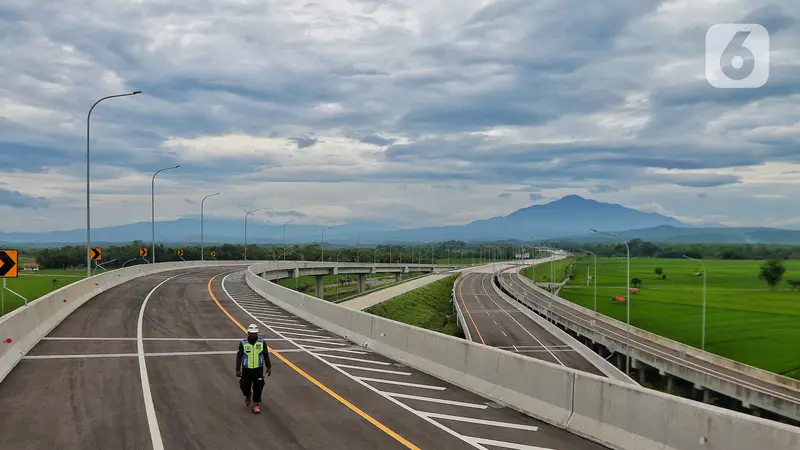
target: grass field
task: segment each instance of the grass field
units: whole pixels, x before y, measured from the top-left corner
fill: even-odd
[[[458,329],[456,317],[452,310],[451,297],[453,285],[458,276],[454,275],[409,292],[367,309],[369,313],[408,324],[450,335],[463,337],[463,333]]]
[[[784,282],[773,292],[758,276],[761,261],[705,260],[707,268],[706,350],[725,357],[791,377],[800,379],[800,292],[792,292],[785,280],[800,279],[800,261],[787,261]],[[631,322],[635,326],[699,348],[701,343],[702,287],[701,265],[691,260],[636,258],[631,260],[631,277],[642,279],[640,293],[631,295]],[[597,290],[598,311],[621,321],[626,321],[626,304],[611,302],[613,296],[625,296],[626,274],[626,258],[598,259]],[[586,285],[587,270],[594,263],[590,257],[577,262],[574,267],[575,278],[561,292],[562,297],[593,310],[593,287]],[[656,267],[662,268],[667,279],[661,279],[654,272]]]
[[[20,272],[18,278],[7,279],[7,287],[31,301],[62,287],[85,278],[85,272],[79,271],[54,269],[52,270],[42,270],[34,272]],[[9,292],[4,292],[5,314],[23,305],[23,300],[15,296]]]
[[[537,282],[543,283],[547,283],[551,282],[551,264],[550,262],[538,265],[537,264],[535,273]],[[555,272],[556,276],[555,278],[557,282],[561,282],[564,278],[565,271],[566,267],[573,262],[576,258],[567,258],[565,259],[557,260],[555,263]],[[529,267],[522,271],[523,275],[533,280],[533,267]]]
[[[337,297],[341,300],[358,294],[357,275],[350,275],[350,284],[337,285],[336,275],[326,275],[324,278],[324,300],[335,301]],[[283,279],[279,281],[280,285],[294,290],[296,285],[299,291],[305,285],[308,289],[304,292],[310,295],[315,295],[315,276],[301,276],[297,278],[296,284],[294,278]],[[395,282],[395,274],[377,274],[373,277],[367,277],[366,290],[362,295],[381,287],[386,286]],[[417,272],[411,272],[403,275],[402,280],[406,280],[417,276]],[[346,279],[346,275],[339,275],[339,279],[343,281]]]

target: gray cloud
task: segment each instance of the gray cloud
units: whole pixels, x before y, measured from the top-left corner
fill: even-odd
[[[529,199],[534,202],[538,201],[544,198],[544,196],[539,193],[535,193],[535,192],[529,194]]]
[[[796,102],[800,89],[797,72],[800,5],[743,0],[735,5],[681,3],[665,9],[658,0],[608,0],[597,4],[583,0],[496,0],[441,0],[434,9],[419,0],[353,2],[359,13],[325,1],[312,9],[295,0],[287,0],[286,12],[271,9],[267,4],[229,0],[155,3],[100,2],[88,11],[53,2],[42,5],[13,0],[0,6],[0,90],[0,176],[30,184],[29,197],[66,210],[64,226],[80,226],[82,166],[86,112],[99,95],[141,89],[145,95],[105,101],[93,111],[91,141],[95,200],[119,204],[120,198],[146,194],[153,166],[187,164],[181,175],[158,180],[164,210],[178,211],[198,189],[227,190],[225,206],[252,207],[253,199],[284,184],[293,186],[272,206],[287,213],[317,209],[320,189],[335,191],[333,184],[347,185],[348,195],[329,199],[353,217],[370,216],[376,209],[400,219],[421,195],[439,202],[425,212],[431,221],[480,218],[485,210],[453,211],[459,197],[512,198],[513,191],[551,199],[566,191],[581,191],[642,205],[636,193],[656,186],[675,215],[701,215],[690,201],[677,201],[689,187],[730,189],[750,202],[755,168],[799,163]],[[761,89],[713,89],[702,77],[704,33],[709,25],[725,18],[761,23],[770,30],[775,55],[769,83]],[[791,190],[797,186],[774,184],[757,191],[762,194]],[[184,138],[190,145],[170,152],[163,143]],[[718,212],[731,217],[753,215],[749,207]],[[207,154],[190,158],[203,145]],[[230,136],[253,138],[243,144]]]
[[[16,191],[0,188],[0,205],[5,205],[17,209],[41,209],[49,207],[49,202],[46,198],[36,197]]]
[[[498,197],[503,199],[507,199],[511,197],[511,193],[505,192],[500,194],[499,193]]]

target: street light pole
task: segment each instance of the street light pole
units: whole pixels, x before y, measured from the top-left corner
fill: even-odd
[[[100,99],[95,102],[90,109],[87,115],[86,149],[86,201],[87,219],[86,223],[87,247],[86,251],[87,257],[87,277],[92,276],[91,259],[91,242],[90,199],[90,120],[93,109],[101,102],[108,99],[130,96],[141,94],[141,91],[134,91],[130,93],[107,96]]]
[[[295,221],[295,219],[293,219],[288,221],[283,224],[283,239],[284,253],[283,258],[284,256],[284,261],[286,261],[286,225]]]
[[[160,172],[168,170],[176,169],[180,167],[180,164],[175,166],[169,167],[161,169],[155,172],[152,178],[151,183],[151,223],[152,251],[153,253],[152,258],[152,262],[155,263],[156,261],[155,233],[154,210],[154,182],[156,177]]]
[[[357,235],[357,263],[360,263],[360,237],[365,234],[367,234],[366,232],[362,232]]]
[[[684,258],[698,262],[702,265],[703,269],[703,284],[702,307],[702,320],[701,343],[701,350],[705,351],[706,324],[706,290],[707,270],[706,266],[704,262],[698,259],[683,255]]]
[[[630,376],[630,362],[631,358],[630,353],[631,318],[630,285],[631,278],[630,269],[630,249],[626,240],[617,234],[599,231],[591,228],[591,231],[602,234],[618,238],[620,240],[625,244],[627,256],[627,309],[627,347],[626,370],[626,374]]]
[[[582,249],[578,249],[580,250],[590,254],[593,255],[594,259],[594,274],[593,278],[594,288],[594,308],[595,314],[597,311],[597,279],[596,281],[597,273],[597,259],[596,254],[590,251]]]
[[[339,256],[342,252],[346,250],[347,249],[343,249],[338,252],[335,259],[336,259],[336,284],[337,282],[336,291],[336,300],[338,304],[339,296],[339,292],[340,288],[339,281]]]
[[[244,259],[247,260],[247,219],[249,215],[260,210],[260,208],[257,208],[246,212],[244,220]]]
[[[201,261],[205,260],[204,259],[204,202],[207,198],[221,194],[218,191],[217,193],[211,194],[204,197],[201,201]]]
[[[322,230],[321,245],[321,261],[325,262],[324,261],[324,234],[326,230],[332,228],[330,225],[329,227],[327,227]]]

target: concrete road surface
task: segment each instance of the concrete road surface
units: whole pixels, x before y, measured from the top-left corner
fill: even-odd
[[[497,293],[492,286],[492,273],[470,273],[462,276],[456,287],[456,299],[460,304],[473,341],[515,352],[553,363],[595,374],[605,376],[602,372],[567,344],[542,327]]]
[[[5,449],[325,449],[484,449],[507,448],[526,450],[596,450],[602,447],[351,344],[281,310],[254,293],[243,280],[243,273],[210,268],[146,276],[109,290],[80,307],[28,354],[0,385],[0,448]],[[261,415],[253,415],[245,405],[235,375],[235,349],[244,335],[242,328],[257,322],[271,348],[272,376],[267,378]]]

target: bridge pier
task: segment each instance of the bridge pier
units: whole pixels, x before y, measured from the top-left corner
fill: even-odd
[[[367,274],[358,274],[358,292],[360,293],[365,291],[366,275]]]
[[[324,299],[324,275],[317,275],[315,276],[316,286],[316,296],[321,299]]]
[[[395,276],[395,280],[396,282],[400,282],[402,279],[402,273],[396,273]]]

